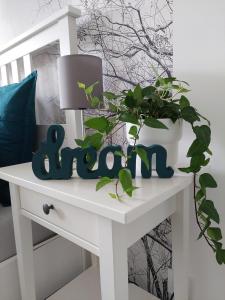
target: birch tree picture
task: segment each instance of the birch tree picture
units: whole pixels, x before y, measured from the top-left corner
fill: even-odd
[[[114,92],[132,87],[138,83],[145,85],[150,83],[159,75],[171,76],[173,64],[172,29],[173,17],[173,5],[172,0],[76,0],[72,1],[54,0],[37,0],[39,4],[39,14],[44,9],[52,8],[58,9],[69,3],[81,8],[83,15],[78,21],[78,45],[80,53],[92,54],[100,56],[103,60],[104,86],[105,90],[110,90]],[[129,249],[129,281],[143,288],[157,297],[162,300],[172,300],[174,296],[170,277],[172,265],[171,224],[169,219],[158,226]],[[126,142],[124,127],[116,128],[116,133],[108,142],[110,143],[125,144]],[[86,111],[86,115],[91,113]]]
[[[157,74],[170,76],[172,68],[172,57],[173,53],[171,44],[172,32],[171,28],[172,22],[172,2],[164,0],[127,0],[101,1],[94,0],[90,1],[82,1],[84,7],[87,14],[81,18],[78,34],[79,38],[79,48],[81,52],[99,54],[104,60],[104,65],[105,85],[106,89],[128,88],[139,83],[143,85],[152,81]]]

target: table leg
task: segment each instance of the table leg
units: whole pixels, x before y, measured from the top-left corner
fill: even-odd
[[[128,291],[128,266],[127,253],[126,238],[124,230],[124,226],[120,226],[119,224],[103,218],[100,218],[99,222],[100,242],[100,276],[101,288],[102,300],[129,300]]]
[[[33,250],[32,229],[31,220],[21,215],[20,210],[20,201],[19,190],[18,186],[14,185],[15,184],[10,183],[10,191],[11,197],[13,218],[15,238],[16,241],[17,259],[19,274],[21,292],[22,300],[36,300],[35,291],[34,269],[33,254]]]
[[[174,285],[174,300],[187,300],[189,299],[188,295],[188,291],[189,287],[188,288],[189,266],[189,226],[190,192],[190,186],[177,195],[176,212],[172,216],[172,237],[173,259]]]

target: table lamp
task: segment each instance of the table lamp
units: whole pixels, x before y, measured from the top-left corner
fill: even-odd
[[[80,110],[87,109],[91,108],[90,104],[87,100],[84,91],[78,87],[78,82],[84,83],[87,87],[88,86],[96,82],[98,82],[94,90],[93,95],[101,98],[103,91],[102,68],[102,62],[101,58],[91,55],[76,54],[74,55],[70,55],[62,56],[58,58],[58,72],[59,88],[60,104],[60,108],[64,110]]]

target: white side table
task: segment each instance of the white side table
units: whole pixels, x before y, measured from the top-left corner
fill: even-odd
[[[161,179],[157,178],[145,179],[137,178],[135,184],[141,188],[137,190],[134,197],[121,202],[111,199],[107,193],[112,191],[112,186],[107,186],[99,192],[95,192],[96,180],[84,180],[77,178],[65,181],[54,180],[42,181],[36,178],[33,174],[30,163],[0,168],[0,178],[10,182],[10,186],[17,251],[22,300],[36,300],[34,276],[31,219],[98,256],[100,263],[100,288],[96,279],[97,267],[93,267],[74,281],[73,287],[70,286],[60,291],[60,296],[54,295],[48,299],[53,300],[63,299],[68,300],[91,300],[86,291],[82,292],[82,282],[87,284],[85,290],[95,282],[96,288],[91,290],[92,300],[154,300],[155,298],[133,285],[128,285],[127,249],[139,239],[166,218],[172,215],[173,263],[175,300],[188,300],[188,241],[190,189],[193,177],[177,175],[170,179]],[[42,208],[46,204],[50,207],[49,214]],[[68,297],[71,292],[72,298]]]

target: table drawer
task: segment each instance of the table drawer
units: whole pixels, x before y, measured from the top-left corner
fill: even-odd
[[[97,226],[97,216],[86,211],[72,206],[64,203],[58,200],[30,190],[24,188],[20,188],[21,208],[46,221],[57,226],[66,231],[71,233],[96,245],[98,245],[99,240]],[[50,210],[48,215],[45,214],[43,210],[43,204],[53,205],[54,209]]]

